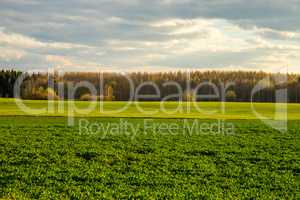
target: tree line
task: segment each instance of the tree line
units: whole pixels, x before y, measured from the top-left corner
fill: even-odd
[[[227,71],[195,71],[187,73],[180,71],[175,72],[169,72],[151,73],[143,72],[129,73],[125,75],[118,73],[103,73],[103,74],[91,72],[69,72],[62,75],[55,73],[50,75],[45,73],[25,74],[25,78],[21,88],[21,96],[25,99],[46,99],[50,97],[53,99],[70,99],[69,92],[70,86],[86,82],[90,83],[96,90],[98,94],[92,94],[90,90],[83,86],[77,87],[75,93],[71,98],[81,100],[98,100],[96,99],[123,101],[132,100],[130,94],[139,90],[139,95],[152,95],[157,93],[152,84],[153,83],[158,86],[160,94],[150,98],[140,98],[135,100],[144,101],[158,101],[166,99],[170,101],[186,100],[187,101],[193,100],[202,101],[219,101],[224,99],[213,97],[217,90],[220,91],[227,85],[224,98],[228,101],[249,102],[249,101],[266,102],[276,102],[276,92],[287,87],[288,93],[288,101],[293,103],[300,102],[300,76],[296,74],[289,74],[286,76],[282,74],[275,74],[263,72]],[[1,82],[0,93],[1,97],[13,97],[13,86],[16,79],[21,73],[16,71],[6,71],[2,70],[0,73],[0,84]],[[252,95],[254,88],[260,89]],[[179,86],[182,94],[177,96],[173,94],[179,94]],[[168,82],[172,84],[165,84]]]
[[[20,71],[10,70],[1,70],[0,73],[0,97],[6,97],[11,98],[15,95],[14,94],[13,90],[15,82],[21,73]]]

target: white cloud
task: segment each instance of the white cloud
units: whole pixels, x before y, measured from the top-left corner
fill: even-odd
[[[276,39],[276,38],[281,39],[300,39],[300,32],[285,31],[281,31],[268,28],[264,28],[254,27],[254,31],[259,34],[266,37],[272,37]]]
[[[10,48],[4,48],[0,47],[0,60],[3,60],[7,62],[14,60],[18,60],[24,57],[27,54],[24,51],[20,50],[18,50]]]
[[[170,49],[175,53],[179,54],[184,53],[188,53],[200,51],[215,52],[238,52],[254,48],[253,47],[253,44],[249,42],[248,38],[253,38],[252,32],[244,30],[226,20],[218,19],[167,19],[169,20],[158,21],[150,24],[150,26],[163,30],[164,33],[170,36],[170,40],[165,42],[167,44],[162,46],[166,46]],[[239,37],[234,36],[238,31],[241,36]],[[179,36],[181,36],[180,39],[175,39]]]
[[[47,55],[46,57],[46,61],[47,61],[54,64],[62,66],[70,66],[74,65],[74,62],[70,59],[66,57],[62,56],[52,55]]]
[[[3,28],[1,28],[0,31],[0,45],[4,45],[16,47],[24,49],[44,48],[64,49],[81,48],[88,48],[88,46],[84,45],[74,44],[70,43],[54,42],[45,42],[39,41],[34,38],[29,37],[21,34],[10,32],[5,32]]]

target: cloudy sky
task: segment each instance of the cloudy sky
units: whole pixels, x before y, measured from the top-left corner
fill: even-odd
[[[122,71],[160,71],[186,69],[258,70],[277,71],[286,66],[290,72],[300,72],[300,0],[161,0],[53,0],[49,1],[27,0],[0,0],[0,68],[16,68],[24,70],[41,70],[56,66],[69,70],[92,70],[96,68],[103,70]]]

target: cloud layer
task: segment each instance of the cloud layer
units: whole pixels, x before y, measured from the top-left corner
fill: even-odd
[[[0,16],[1,20],[0,29],[0,68],[18,68],[24,70],[35,69],[44,70],[49,67],[58,66],[67,69],[91,69],[96,68],[115,71],[153,71],[181,69],[222,69],[226,70],[238,69],[274,71],[284,67],[289,67],[289,71],[300,72],[300,13],[300,0],[256,0],[249,2],[242,0],[226,0],[221,1],[213,0],[102,0],[73,0],[69,1],[61,0],[46,1],[30,0],[1,0],[0,5]]]

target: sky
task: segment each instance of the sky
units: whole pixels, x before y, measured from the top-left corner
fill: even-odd
[[[259,70],[275,72],[287,67],[289,72],[300,72],[300,0],[145,0],[53,0],[49,1],[27,0],[0,0],[0,69],[39,70],[46,70],[53,67],[73,71],[91,71],[96,69],[111,71],[162,71],[191,69],[192,70]]]

